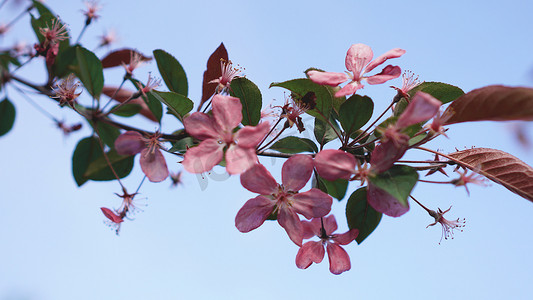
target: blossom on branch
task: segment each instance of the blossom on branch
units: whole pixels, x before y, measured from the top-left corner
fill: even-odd
[[[345,61],[346,68],[349,72],[344,73],[324,72],[313,70],[306,73],[312,81],[318,84],[324,85],[337,86],[342,83],[351,80],[348,84],[335,93],[335,97],[341,97],[353,94],[359,89],[364,87],[361,81],[366,80],[369,85],[380,84],[392,79],[399,77],[401,74],[401,69],[397,66],[387,65],[380,73],[370,76],[365,76],[366,74],[385,62],[386,60],[402,56],[406,51],[399,48],[392,49],[372,61],[373,56],[373,52],[369,46],[362,44],[354,44],[348,50]]]
[[[313,161],[311,157],[306,155],[295,155],[287,160],[282,167],[282,184],[278,184],[267,169],[262,164],[257,164],[241,175],[241,184],[248,190],[261,195],[247,201],[237,214],[235,220],[235,224],[238,230],[245,233],[255,229],[262,225],[269,216],[277,216],[277,221],[286,231],[292,241],[301,247],[304,233],[302,224],[297,214],[301,214],[307,219],[323,217],[331,211],[332,197],[315,188],[303,193],[299,193],[309,180],[313,171]]]
[[[444,214],[451,210],[451,205],[450,208],[444,211],[439,208],[437,212],[433,210],[428,210],[428,213],[435,219],[434,223],[428,225],[427,227],[437,225],[435,224],[440,223],[442,227],[442,234],[439,243],[440,244],[443,236],[446,239],[450,238],[453,239],[453,229],[463,230],[459,228],[465,227],[465,219],[448,220],[443,217]]]
[[[74,74],[71,73],[66,79],[61,80],[61,82],[57,84],[52,90],[55,95],[51,97],[59,99],[59,104],[62,106],[66,104],[70,105],[70,106],[74,108],[75,100],[82,92],[77,93],[77,90],[80,85],[80,81],[75,81],[76,78]]]
[[[360,230],[356,229],[352,229],[345,233],[341,234],[333,234],[337,229],[337,224],[334,215],[322,218],[315,218],[310,221],[301,221],[303,225],[303,235],[304,239],[308,239],[314,236],[320,238],[320,241],[307,241],[299,250],[296,257],[296,266],[301,269],[307,269],[313,263],[321,263],[325,254],[324,247],[326,247],[330,266],[330,272],[337,275],[349,270],[351,267],[350,259],[347,252],[340,246],[350,244],[357,236]]]
[[[140,162],[141,168],[143,172],[151,182],[160,182],[166,179],[169,174],[168,168],[164,157],[160,149],[162,149],[161,143],[158,139],[162,136],[157,132],[147,138],[138,132],[134,131],[127,131],[119,136],[115,141],[115,148],[118,154],[123,155],[134,155],[141,152]]]
[[[244,126],[235,133],[234,130],[241,122],[242,118],[242,105],[239,99],[231,96],[224,96],[217,94],[212,98],[212,115],[199,112],[195,112],[184,120],[184,126],[187,132],[193,137],[202,141],[198,146],[188,149],[184,156],[183,165],[188,172],[195,173],[202,173],[210,170],[222,161],[225,149],[226,169],[229,174],[239,174],[245,171],[257,163],[256,148],[266,135],[270,128],[270,124],[266,122],[261,123],[257,126]]]
[[[230,86],[232,80],[237,77],[241,72],[241,68],[234,68],[230,60],[226,61],[225,59],[220,59],[221,70],[222,74],[219,78],[212,80],[208,83],[216,83],[217,85],[216,90],[215,88],[215,93],[220,93],[227,92]]]

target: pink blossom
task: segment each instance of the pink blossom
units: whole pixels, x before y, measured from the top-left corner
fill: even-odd
[[[53,88],[54,96],[51,98],[57,98],[61,106],[67,104],[73,107],[75,103],[75,99],[81,94],[81,92],[77,93],[77,90],[80,85],[80,82],[75,80],[77,78],[72,73],[65,79],[64,79]]]
[[[320,176],[327,180],[332,181],[339,179],[350,179],[353,174],[357,172],[355,171],[356,161],[354,156],[340,150],[329,149],[323,150],[316,154],[314,162],[318,173]]]
[[[373,56],[373,52],[369,46],[362,44],[354,44],[349,49],[346,56],[345,63],[346,67],[349,72],[343,73],[327,72],[323,72],[312,70],[307,73],[310,79],[314,82],[323,85],[337,86],[342,83],[351,80],[348,84],[335,93],[335,97],[341,97],[353,94],[359,89],[363,88],[362,80],[366,80],[369,85],[380,84],[392,79],[399,77],[401,74],[401,69],[397,66],[387,65],[380,73],[370,76],[364,76],[369,72],[389,59],[402,56],[406,51],[399,48],[392,49],[372,61]]]
[[[323,218],[315,218],[310,221],[302,221],[304,234],[304,240],[316,236],[320,238],[320,241],[307,241],[299,250],[296,257],[296,266],[301,269],[306,269],[313,263],[320,263],[325,255],[324,246],[328,254],[330,268],[330,272],[337,275],[349,270],[351,267],[350,259],[346,251],[339,245],[346,245],[350,243],[358,236],[359,229],[352,229],[343,234],[333,234],[337,229],[337,225],[334,215]]]
[[[402,74],[402,87],[400,88],[396,88],[398,87],[390,86],[394,89],[397,90],[399,99],[398,97],[397,101],[398,101],[402,98],[401,97],[408,99],[410,98],[408,92],[410,91],[417,86],[421,84],[421,82],[417,79],[420,77],[416,76],[416,78],[414,73],[408,70]]]
[[[216,93],[221,93],[227,91],[229,88],[231,81],[241,73],[241,69],[239,68],[234,68],[231,61],[227,61],[224,59],[220,59],[221,65],[221,69],[222,75],[217,79],[212,80],[208,83],[214,83],[218,84],[216,88]]]
[[[297,214],[302,214],[306,219],[323,217],[331,211],[332,198],[318,189],[313,188],[306,192],[299,193],[309,180],[313,171],[313,161],[310,156],[302,155],[295,155],[287,160],[282,167],[282,184],[278,184],[267,169],[262,164],[257,164],[241,175],[241,184],[247,189],[260,195],[247,201],[237,214],[235,219],[235,223],[238,230],[244,233],[258,228],[271,215],[277,216],[278,223],[285,229],[290,239],[296,244],[301,246],[303,237],[303,227]]]
[[[238,98],[228,96],[224,96],[217,94],[212,98],[212,115],[196,112],[184,119],[184,125],[187,132],[192,136],[202,141],[198,146],[188,149],[184,157],[183,165],[188,172],[195,173],[202,173],[210,170],[222,161],[225,150],[226,169],[229,174],[239,174],[245,171],[254,165],[258,161],[256,153],[256,148],[270,129],[270,125],[266,122],[262,123],[257,126],[245,126],[235,133],[233,130],[241,123],[242,117],[242,104]]]
[[[115,148],[118,154],[123,155],[134,155],[141,152],[140,162],[142,171],[148,178],[152,182],[160,182],[164,180],[168,177],[169,173],[167,165],[163,155],[160,150],[162,147],[159,140],[161,135],[157,132],[147,138],[138,132],[134,131],[127,131],[119,136],[115,141]]]
[[[428,210],[428,213],[435,219],[434,223],[428,225],[427,227],[437,225],[435,224],[440,223],[442,227],[442,231],[441,240],[439,241],[439,245],[442,240],[442,236],[446,239],[450,238],[453,239],[454,229],[462,230],[461,228],[465,226],[465,219],[448,220],[443,217],[444,214],[451,210],[451,205],[450,208],[443,212],[439,207],[438,212],[432,210]]]
[[[406,108],[402,113],[398,119],[396,123],[396,127],[402,129],[415,124],[428,121],[430,119],[438,113],[441,106],[442,102],[435,98],[429,94],[422,92],[417,92]]]
[[[46,27],[39,29],[40,33],[45,37],[45,41],[43,47],[47,48],[48,45],[52,45],[52,46],[57,44],[61,41],[68,39],[68,35],[67,26],[62,24],[60,20],[56,18],[52,20],[52,23]]]
[[[93,0],[89,1],[84,1],[85,7],[86,5],[86,10],[82,12],[86,17],[86,25],[90,24],[92,20],[96,20],[101,16],[97,15],[97,13],[100,9],[101,11],[101,6],[99,5],[97,0]]]
[[[123,218],[118,215],[112,210],[108,208],[104,207],[100,208],[105,217],[108,219],[105,223],[115,230],[117,236],[120,230],[121,224],[123,222]]]

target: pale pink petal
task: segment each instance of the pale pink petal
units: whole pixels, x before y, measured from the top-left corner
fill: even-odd
[[[235,221],[236,228],[241,232],[245,233],[257,228],[263,224],[264,222],[273,211],[274,209],[275,202],[267,197],[261,195],[247,201],[244,205],[239,211],[236,216]]]
[[[239,99],[234,97],[228,96],[223,96],[218,94],[213,97],[212,102],[212,107],[213,115],[217,128],[219,132],[230,132],[241,123],[242,117],[242,105]]]
[[[326,232],[327,235],[330,235],[337,230],[338,227],[337,226],[336,220],[333,214],[323,218],[324,228]]]
[[[297,267],[301,269],[305,269],[309,267],[313,263],[319,263],[322,261],[325,254],[324,248],[321,242],[309,241],[304,244],[299,250],[296,256],[296,263]]]
[[[378,57],[367,66],[364,72],[365,73],[367,73],[373,70],[373,69],[379,65],[383,64],[386,60],[399,57],[406,53],[406,51],[402,49],[398,48],[396,48],[390,50],[384,54]]]
[[[154,150],[153,152],[149,152],[149,148],[144,148],[141,153],[140,162],[141,168],[143,172],[151,182],[160,182],[164,180],[168,177],[169,173],[167,165],[165,159],[163,155],[159,149]]]
[[[198,146],[188,149],[184,156],[183,165],[186,170],[191,173],[202,173],[210,170],[216,165],[222,161],[224,144],[219,144],[217,140],[213,139],[208,139],[201,142]]]
[[[307,76],[308,75],[310,80],[317,84],[324,85],[336,86],[350,79],[348,75],[344,73],[329,72],[325,72],[312,70],[312,71],[307,72]]]
[[[133,155],[138,153],[142,151],[146,147],[146,143],[142,141],[143,136],[139,132],[133,131],[128,131],[123,133],[116,139],[114,144],[116,150],[118,154],[123,155]]]
[[[256,126],[246,126],[239,130],[235,135],[235,139],[240,147],[247,148],[255,148],[263,139],[266,135],[270,129],[270,124],[267,122],[263,122]]]
[[[422,92],[417,92],[412,98],[410,102],[406,108],[400,116],[396,124],[397,128],[403,128],[422,122],[424,122],[432,118],[439,110],[442,103],[440,101],[429,94]]]
[[[327,180],[332,181],[339,179],[344,179],[348,180],[353,175],[355,171],[356,161],[352,155],[340,150],[329,149],[327,150],[323,150],[315,155],[314,164],[319,175],[323,178]]]
[[[276,193],[278,190],[278,185],[276,181],[272,176],[270,172],[261,164],[257,164],[252,167],[242,174],[240,178],[242,186],[252,192],[264,195],[270,195]]]
[[[300,154],[291,157],[285,162],[282,168],[282,182],[285,190],[290,191],[296,192],[303,188],[309,180],[312,174],[313,168],[313,159],[307,155]]]
[[[107,208],[103,207],[101,207],[101,209],[106,218],[107,218],[114,223],[118,224],[122,222],[123,222],[123,220],[120,216],[116,215],[113,211]]]
[[[377,187],[370,183],[367,188],[367,199],[369,204],[377,211],[392,217],[398,217],[406,213],[409,209],[409,205],[406,207],[399,203],[397,199],[385,191]]]
[[[383,172],[387,170],[398,160],[404,155],[408,148],[408,136],[403,134],[399,135],[399,140],[395,141],[390,139],[377,145],[372,152],[370,162],[372,171],[379,173]]]
[[[310,221],[300,221],[302,222],[303,234],[303,239],[308,239],[314,236],[320,236],[321,223],[320,218],[314,218]]]
[[[373,57],[373,53],[372,49],[368,46],[364,44],[353,44],[349,49],[346,56],[345,63],[347,70],[352,71],[354,76],[353,80],[358,81],[360,80],[362,71],[365,66],[371,61]]]
[[[291,208],[284,206],[286,207],[280,207],[277,218],[278,222],[286,231],[290,239],[298,246],[302,246],[303,233],[303,229],[300,220],[295,212]]]
[[[332,203],[332,197],[316,188],[313,188],[308,191],[303,193],[298,193],[290,196],[290,200],[292,203],[292,207],[297,213],[301,214],[308,219],[322,217],[326,215],[330,212]]]
[[[332,238],[332,240],[341,245],[346,245],[352,242],[358,236],[359,232],[359,230],[357,229],[352,229],[347,232],[342,234],[334,235]]]
[[[392,79],[398,78],[401,74],[401,68],[397,66],[388,65],[379,73],[375,75],[367,77],[366,79],[367,83],[373,85],[377,84],[381,84]]]
[[[335,93],[335,97],[343,97],[345,96],[354,94],[357,90],[362,88],[365,86],[364,85],[357,81],[352,81]]]
[[[242,173],[250,168],[256,164],[258,160],[255,150],[256,149],[244,148],[235,145],[231,145],[226,152],[225,159],[226,157],[226,169],[229,174],[233,175]]]
[[[187,117],[184,120],[184,125],[185,129],[191,136],[200,140],[204,140],[210,138],[218,139],[220,136],[215,125],[212,117],[204,113],[196,112]]]
[[[351,265],[349,256],[345,250],[336,243],[327,243],[327,250],[330,267],[330,272],[336,275],[340,274],[351,269]]]

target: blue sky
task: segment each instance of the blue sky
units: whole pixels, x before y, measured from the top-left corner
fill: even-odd
[[[117,207],[120,199],[113,194],[121,190],[116,182],[100,183],[90,182],[78,189],[70,173],[72,152],[78,140],[91,134],[86,125],[82,131],[64,138],[51,122],[11,89],[9,93],[18,113],[14,129],[0,140],[0,239],[0,300],[125,299],[263,299],[280,298],[419,299],[529,299],[533,265],[532,204],[494,183],[488,187],[471,186],[469,198],[463,188],[418,184],[414,196],[433,209],[453,206],[450,218],[467,218],[467,226],[452,239],[439,244],[440,227],[425,228],[432,220],[425,211],[413,205],[410,212],[397,219],[385,217],[376,231],[360,245],[353,243],[346,247],[352,261],[352,270],[337,277],[329,273],[327,261],[303,271],[295,267],[294,259],[298,249],[275,222],[269,222],[253,232],[242,234],[234,227],[234,216],[244,202],[255,195],[241,188],[238,177],[227,178],[217,169],[202,182],[208,186],[203,191],[196,175],[185,174],[183,187],[169,189],[170,182],[143,185],[141,192],[145,206],[133,221],[124,224],[119,238],[104,224],[100,206]],[[184,67],[189,79],[189,97],[197,101],[201,94],[201,80],[207,58],[221,42],[225,44],[231,60],[246,68],[245,75],[260,87],[265,103],[284,103],[284,94],[281,88],[268,89],[269,83],[302,77],[305,69],[312,66],[330,71],[343,72],[346,50],[354,43],[365,43],[373,48],[375,56],[395,47],[406,49],[407,53],[392,63],[417,73],[422,80],[448,82],[467,91],[490,84],[531,87],[533,63],[531,32],[533,4],[528,1],[498,1],[393,1],[267,1],[103,1],[102,18],[89,28],[85,36],[86,46],[92,49],[105,29],[114,28],[120,37],[117,47],[133,47],[144,53],[160,48],[174,55]],[[449,139],[443,138],[428,146],[448,152],[473,146],[495,148],[509,152],[533,165],[533,155],[516,142],[506,123],[482,122],[449,126]],[[46,3],[70,25],[72,36],[77,36],[84,20],[81,15],[82,1],[50,1]],[[373,97],[377,112],[385,108],[395,93],[385,85],[365,87],[360,93]],[[33,42],[27,18],[17,24],[12,33],[0,41],[2,48],[18,40]],[[29,94],[49,112],[72,123],[80,121],[74,115],[45,98]],[[41,83],[41,61],[21,70],[20,74]],[[343,216],[346,200],[332,206],[341,231],[348,229]],[[143,177],[137,164],[125,183],[133,191]],[[277,180],[283,160],[264,159]],[[138,77],[144,81],[149,71],[158,74],[155,62],[139,69]],[[19,11],[8,7],[0,10],[0,22],[8,21]],[[120,83],[122,69],[106,73],[106,82]],[[171,132],[179,124],[173,120],[166,120],[162,129]],[[154,131],[155,124],[134,119],[136,125]],[[171,170],[180,171],[177,158],[167,157]],[[410,156],[425,160],[431,157],[413,150]],[[390,83],[400,85],[400,79]]]

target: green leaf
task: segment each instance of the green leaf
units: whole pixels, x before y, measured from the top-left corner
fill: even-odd
[[[107,161],[103,155],[102,155],[90,163],[87,168],[83,176],[91,180],[98,181],[105,181],[112,180],[116,179],[114,175],[108,165]],[[108,158],[117,174],[119,178],[123,178],[127,176],[131,171],[133,167],[134,163],[134,156],[123,156],[118,154],[115,149],[113,149],[106,153]]]
[[[262,97],[261,93],[259,89],[253,82],[248,79],[244,77],[239,77],[241,78],[236,78],[231,81],[230,90],[231,96],[239,98],[241,102],[242,106],[242,113],[243,117],[242,122],[243,125],[250,125],[254,126],[258,124],[261,116],[262,101]]]
[[[96,55],[92,52],[80,46],[76,46],[76,56],[78,63],[79,71],[77,75],[87,90],[94,98],[99,99],[101,93],[103,88],[104,83],[104,79],[102,66],[101,62]]]
[[[464,94],[464,91],[458,87],[449,84],[438,82],[423,82],[408,92],[411,97],[417,92],[420,91],[427,93],[439,100],[444,104],[453,101]]]
[[[327,123],[317,118],[315,118],[314,130],[314,134],[316,139],[321,146],[323,146],[327,143],[338,138],[337,134],[336,134],[334,129]],[[339,128],[337,123],[334,119],[330,119],[330,123],[334,126],[337,131],[340,132],[340,128]]]
[[[314,153],[318,152],[318,148],[314,142],[308,139],[304,138],[300,138],[291,136],[279,140],[275,144],[270,147],[270,149],[285,153],[291,154],[305,152],[314,152]]]
[[[6,97],[4,100],[0,102],[0,136],[2,136],[9,132],[13,126],[15,119],[16,115],[16,111],[14,106]]]
[[[348,200],[346,207],[346,216],[349,228],[352,229],[358,229],[359,233],[356,239],[357,243],[360,244],[376,229],[379,224],[382,217],[382,213],[376,211],[367,203],[366,187],[362,187],[352,193]]]
[[[89,180],[101,181],[110,180],[114,180],[115,178],[111,170],[107,165],[98,141],[97,137],[88,137],[81,140],[77,145],[72,158],[72,168],[74,179],[79,187]],[[122,178],[128,175],[131,171],[133,167],[133,156],[119,156],[114,149],[107,153],[118,176]],[[105,163],[105,167],[101,166]]]
[[[194,105],[193,101],[186,97],[180,94],[172,92],[166,92],[152,91],[153,96],[158,100],[166,105],[168,109],[168,113],[169,113],[177,117],[182,123],[185,116],[187,114],[192,110]]]
[[[116,105],[109,110],[114,112],[112,114],[123,117],[131,117],[135,115],[140,112],[142,109],[141,105],[135,104],[125,104],[118,107],[115,111],[114,109],[119,105]]]
[[[190,147],[194,146],[194,142],[193,138],[189,137],[186,137],[174,143],[172,148],[167,151],[173,153],[177,152],[180,153],[184,153],[186,152],[188,147],[190,148]]]
[[[157,63],[158,68],[161,75],[165,83],[169,90],[186,96],[188,95],[188,84],[186,74],[183,68],[176,58],[171,55],[163,50],[158,49],[153,51],[154,57]]]
[[[33,5],[37,10],[40,15],[47,14],[54,15],[54,13],[46,6],[41,2],[36,0],[33,0],[32,3]]]
[[[339,115],[339,120],[345,132],[350,135],[354,132],[359,129],[369,121],[372,116],[374,104],[370,98],[366,96],[362,96],[355,94],[350,97],[341,105]]]
[[[370,182],[377,187],[383,190],[398,200],[400,204],[406,207],[408,206],[408,198],[411,192],[418,180],[418,174],[414,168],[404,165],[395,165],[387,171],[374,175],[368,177]]]
[[[68,47],[68,48],[58,54],[58,55],[53,66],[54,73],[57,77],[61,78],[65,77],[71,73],[76,73],[76,74],[80,73],[80,70],[77,58],[77,46]]]
[[[325,192],[340,201],[341,200],[345,197],[348,185],[348,181],[343,179],[339,179],[334,181],[329,181],[324,179],[320,177],[320,181],[321,183],[325,188]]]
[[[160,123],[162,118],[163,112],[162,105],[160,101],[156,98],[154,93],[150,92],[151,93],[146,94],[146,96],[143,95],[142,97],[149,109],[158,121]]]
[[[89,180],[84,176],[84,172],[85,173],[89,164],[100,156],[102,155],[98,140],[94,137],[88,137],[79,141],[76,147],[72,157],[72,168],[73,176],[78,186],[82,185]]]
[[[324,86],[315,83],[308,79],[303,78],[301,79],[296,79],[278,83],[272,83],[270,87],[276,86],[277,87],[282,87],[289,90],[300,98],[304,96],[309,92],[314,92],[316,97],[316,106],[313,110],[308,110],[307,113],[315,117],[325,121],[324,117],[329,118],[332,108],[333,96],[328,89]]]
[[[96,130],[99,136],[105,144],[111,148],[114,148],[114,143],[116,139],[120,134],[120,130],[117,128],[113,126],[103,122],[98,122],[97,125]],[[94,127],[94,123],[92,123],[93,129]]]

